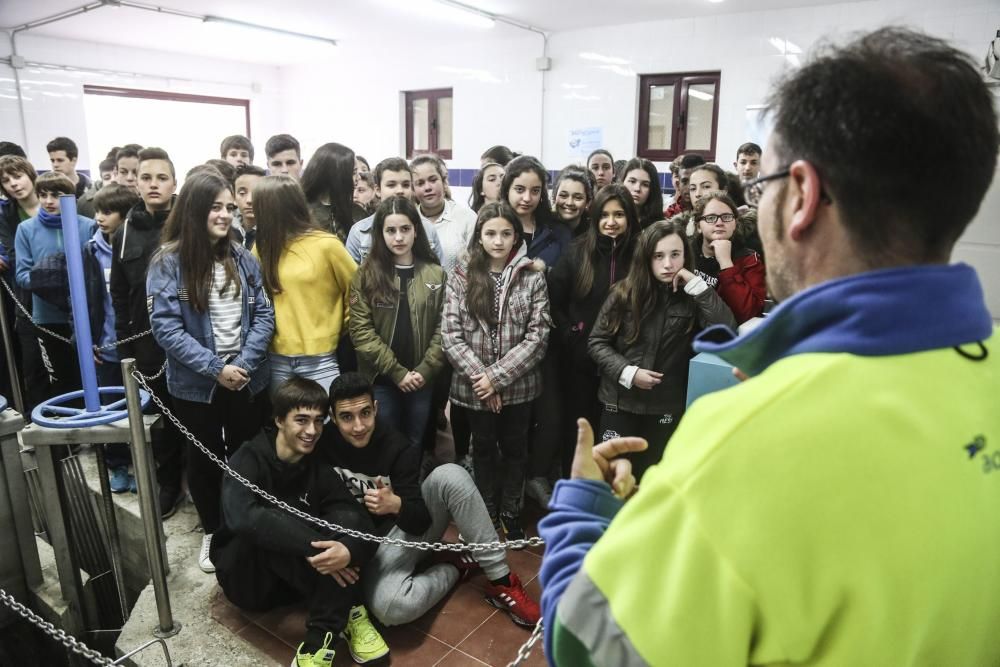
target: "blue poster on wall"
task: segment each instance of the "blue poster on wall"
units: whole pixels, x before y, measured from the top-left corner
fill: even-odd
[[[585,157],[595,150],[603,147],[603,127],[591,127],[589,128],[577,128],[569,130],[568,142],[568,146],[570,154],[577,156]]]

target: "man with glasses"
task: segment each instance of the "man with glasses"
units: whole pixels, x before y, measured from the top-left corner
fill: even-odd
[[[538,526],[547,543],[541,574],[547,657],[555,665],[740,665],[755,664],[866,665],[1000,665],[1000,573],[992,560],[1000,550],[1000,409],[1000,353],[979,280],[971,266],[949,263],[953,247],[979,208],[995,171],[1000,136],[993,101],[972,59],[943,41],[901,28],[883,28],[839,48],[828,48],[781,82],[770,101],[774,127],[755,183],[770,291],[782,304],[752,333],[736,339],[717,329],[704,333],[694,347],[723,356],[749,380],[694,402],[672,438],[663,462],[646,473],[640,491],[623,506],[635,483],[623,453],[644,447],[633,439],[612,440],[593,448],[591,431],[582,422],[571,480],[557,483],[548,515]],[[954,195],[948,208],[939,207],[940,175],[924,164],[950,164],[945,185]]]

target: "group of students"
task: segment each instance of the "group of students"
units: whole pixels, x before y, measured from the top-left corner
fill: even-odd
[[[254,147],[244,136],[226,137],[218,158],[190,169],[178,194],[175,167],[163,149],[129,145],[113,150],[114,172],[98,190],[80,189],[50,150],[54,171],[39,176],[22,155],[0,156],[0,182],[6,195],[0,218],[5,280],[13,271],[20,301],[30,293],[32,321],[18,321],[23,374],[34,402],[80,382],[72,355],[36,328],[71,330],[51,260],[62,252],[59,194],[78,194],[79,221],[88,270],[96,346],[130,340],[95,354],[102,382],[118,384],[116,359],[132,355],[146,377],[167,370],[150,385],[193,435],[215,454],[276,489],[314,489],[288,498],[310,512],[310,493],[339,525],[439,540],[450,516],[467,540],[490,541],[498,529],[509,541],[525,538],[520,514],[525,494],[546,508],[554,481],[568,474],[577,417],[584,416],[607,437],[644,436],[651,446],[632,460],[637,478],[660,457],[684,410],[691,341],[698,332],[717,323],[733,327],[762,314],[767,293],[752,204],[760,147],[741,146],[735,175],[692,155],[674,161],[675,199],[665,210],[659,176],[651,162],[639,157],[617,165],[604,149],[561,171],[552,184],[542,162],[497,145],[484,153],[468,207],[452,198],[445,163],[434,155],[384,159],[373,168],[343,144],[324,144],[304,167],[298,142],[290,135],[276,135],[266,145],[268,171],[253,165]],[[538,620],[538,609],[498,552],[447,562],[414,576],[420,552],[348,541],[337,547],[312,527],[279,518],[188,444],[187,485],[205,533],[198,566],[216,575],[234,602],[255,607],[282,599],[277,585],[247,599],[236,582],[278,577],[288,590],[316,592],[313,573],[333,574],[339,587],[354,586],[363,562],[364,600],[386,624],[412,621],[440,599],[477,560],[490,578],[490,600],[527,626]],[[329,653],[329,629],[346,630],[355,659],[370,659],[385,648],[362,608],[328,606],[362,599],[329,594],[312,609],[302,665]],[[154,443],[161,513],[168,518],[182,501],[182,437],[169,421]],[[342,512],[343,489],[326,489],[329,472],[296,472],[295,466],[314,448],[329,414],[344,445],[319,447],[368,512]],[[446,419],[447,403],[458,465],[439,466],[423,448]],[[113,491],[135,490],[127,469],[127,450],[108,450]],[[308,555],[308,565],[278,567],[248,556],[247,539],[288,565],[288,554]]]

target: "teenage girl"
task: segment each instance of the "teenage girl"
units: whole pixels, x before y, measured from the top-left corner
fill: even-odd
[[[255,414],[254,401],[267,385],[269,374],[267,348],[274,330],[274,312],[264,292],[259,265],[250,252],[229,238],[235,204],[230,184],[216,173],[200,172],[188,177],[163,229],[163,244],[150,263],[147,280],[152,335],[166,353],[168,389],[178,418],[211,452],[224,459],[258,431],[261,421],[250,417]],[[215,572],[209,557],[211,537],[220,524],[222,470],[191,444],[188,448],[188,486],[205,533],[198,563],[204,572]]]
[[[767,292],[765,267],[762,258],[753,250],[747,247],[738,228],[738,207],[728,195],[720,192],[714,192],[702,196],[695,204],[694,217],[697,227],[694,243],[698,251],[697,272],[720,296],[729,307],[740,324],[752,318],[762,315]]]
[[[506,167],[501,187],[501,201],[508,203],[521,222],[528,257],[542,262],[536,262],[536,268],[553,267],[572,236],[569,228],[557,221],[553,215],[548,193],[548,173],[536,157],[520,156],[511,161]]]
[[[683,225],[676,222],[659,221],[647,228],[640,236],[628,276],[613,287],[599,314],[589,339],[589,353],[601,371],[599,398],[604,407],[600,425],[605,440],[621,435],[644,437],[649,445],[648,450],[632,455],[633,473],[638,480],[648,467],[659,461],[667,443],[685,409],[687,381],[692,339],[701,329],[716,324],[735,325],[732,313],[705,281],[693,273],[694,263]]]
[[[485,203],[500,201],[500,190],[505,168],[497,162],[488,162],[477,172],[473,180],[472,191],[470,198],[470,208],[477,213]]]
[[[570,165],[563,169],[557,178],[554,190],[554,212],[557,218],[572,231],[574,237],[583,235],[589,227],[589,221],[587,212],[594,195],[593,177],[585,170],[578,166]]]
[[[646,159],[640,158],[633,158],[626,163],[623,171],[622,182],[630,193],[637,208],[641,227],[645,228],[654,222],[663,219],[663,207],[662,192],[657,171],[653,163]]]
[[[444,298],[445,272],[431,248],[415,205],[405,198],[392,197],[381,204],[375,214],[372,230],[372,247],[355,276],[351,288],[350,334],[356,350],[360,372],[373,382],[379,418],[406,436],[412,446],[418,446],[423,436],[431,408],[433,381],[444,364],[440,333],[441,314]]]
[[[432,154],[425,154],[415,158],[410,163],[414,194],[419,207],[420,216],[434,227],[437,234],[442,252],[442,265],[446,271],[451,272],[468,245],[476,220],[476,214],[466,206],[453,200],[448,182],[447,167],[440,158]]]
[[[355,207],[353,201],[354,190],[357,183],[357,164],[354,153],[350,148],[338,143],[328,143],[319,147],[311,158],[302,175],[301,185],[313,215],[320,226],[345,241],[353,222],[363,216],[355,218]]]
[[[610,152],[602,148],[593,151],[588,157],[586,163],[587,169],[594,175],[595,181],[595,188],[599,189],[614,181],[614,160]]]
[[[265,287],[274,304],[275,316],[275,334],[270,346],[272,391],[286,378],[297,375],[317,381],[327,389],[340,372],[337,348],[348,317],[348,294],[357,266],[337,237],[319,228],[312,218],[302,190],[295,178],[280,175],[263,178],[255,187],[253,201],[258,233],[254,251],[259,257]]]
[[[521,539],[524,533],[520,523],[520,503],[524,483],[528,433],[533,400],[541,393],[540,363],[544,355],[550,328],[549,301],[544,277],[526,256],[520,219],[505,205],[492,203],[482,207],[469,248],[468,262],[460,264],[448,279],[442,327],[443,349],[455,370],[451,387],[451,401],[468,409],[472,432],[475,479],[492,518],[501,526],[508,539]]]

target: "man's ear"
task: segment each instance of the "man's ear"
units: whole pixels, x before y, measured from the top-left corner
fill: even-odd
[[[373,396],[373,416],[377,416],[379,403]]]
[[[822,182],[816,169],[810,162],[803,160],[797,160],[789,166],[789,185],[785,206],[790,200],[794,207],[788,227],[788,234],[792,240],[800,241],[805,233],[809,230],[816,219],[818,209],[822,196]]]

